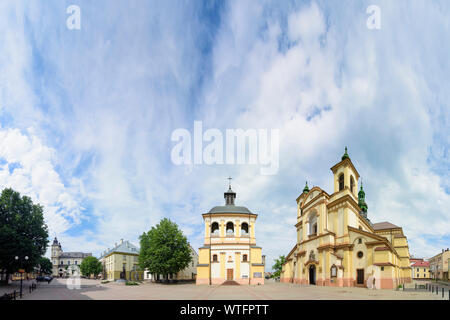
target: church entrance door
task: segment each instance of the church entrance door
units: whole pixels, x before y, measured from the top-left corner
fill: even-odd
[[[363,286],[364,284],[364,269],[357,269],[357,285]]]
[[[316,283],[316,269],[314,265],[311,265],[309,268],[309,284],[311,285],[315,285]]]
[[[233,280],[233,269],[227,269],[227,280]]]

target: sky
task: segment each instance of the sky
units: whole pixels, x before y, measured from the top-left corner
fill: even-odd
[[[296,243],[296,201],[307,180],[309,187],[319,186],[331,195],[333,188],[332,166],[340,161],[345,146],[363,181],[371,222],[388,221],[403,228],[412,256],[429,258],[450,246],[450,180],[449,142],[450,60],[450,3],[446,1],[264,1],[106,1],[56,0],[32,1],[2,0],[0,5],[0,184],[2,188],[11,187],[42,205],[51,241],[56,235],[64,251],[92,252],[96,257],[122,239],[139,245],[139,236],[166,217],[177,223],[195,249],[203,245],[204,229],[202,214],[223,203],[230,175],[237,205],[244,205],[257,214],[256,239],[266,258],[268,270],[278,256],[287,254]],[[263,175],[260,164],[210,164],[176,165],[170,156],[176,144],[171,137],[175,130],[184,129],[194,135],[194,121],[201,121],[204,131],[215,128],[224,135],[227,129],[279,130],[279,168],[275,174]],[[372,5],[379,7],[379,28],[369,28],[367,20],[374,16],[367,9]],[[75,12],[66,9],[72,5],[79,7],[79,29],[68,26]]]

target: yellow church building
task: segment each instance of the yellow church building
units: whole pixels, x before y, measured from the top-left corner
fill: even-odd
[[[358,193],[357,187],[360,176],[347,153],[347,147],[342,157],[341,161],[332,167],[334,191],[331,195],[318,187],[313,187],[310,191],[307,184],[297,200],[297,243],[286,257],[286,261],[282,268],[281,281],[302,284],[343,287],[348,286],[357,286],[381,289],[394,288],[403,283],[411,282],[411,272],[409,251],[407,239],[401,227],[388,222],[372,223],[367,216],[368,207],[365,201],[365,195],[362,184]]]
[[[217,206],[212,208],[209,212],[202,215],[205,223],[205,229],[204,246],[199,249],[199,261],[197,267],[197,275],[196,284],[208,284],[213,285],[226,283],[249,284],[253,285],[258,284],[264,284],[264,258],[261,247],[256,246],[255,229],[255,223],[257,218],[257,214],[251,212],[248,208],[241,206],[236,206],[234,202],[236,195],[229,184],[229,190],[223,194],[226,201],[224,206]]]

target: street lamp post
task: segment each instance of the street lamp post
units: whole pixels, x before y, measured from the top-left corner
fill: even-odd
[[[20,298],[22,298],[22,291],[23,275],[23,270],[20,270],[21,275],[20,292]],[[18,261],[19,259],[19,257],[17,256],[15,256],[15,260]],[[26,256],[23,258],[27,261],[28,260],[28,256]],[[20,264],[22,268],[22,264],[23,260],[21,258],[20,263]]]

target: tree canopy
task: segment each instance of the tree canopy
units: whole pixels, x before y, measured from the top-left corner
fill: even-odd
[[[45,257],[41,257],[39,261],[39,272],[42,274],[51,274],[52,272],[52,265],[51,260]]]
[[[87,276],[88,277],[92,275],[97,276],[102,272],[102,265],[100,261],[95,257],[91,256],[87,256],[89,257],[84,258],[81,264],[80,265],[80,271],[83,276]]]
[[[149,272],[155,274],[161,274],[166,276],[170,274],[175,274],[187,267],[192,260],[189,244],[186,238],[176,224],[165,217],[154,227],[146,233],[144,232],[140,237],[140,247],[139,264],[142,269],[148,269]]]
[[[0,195],[0,271],[7,275],[18,271],[18,269],[24,269],[28,272],[32,271],[39,263],[41,257],[45,254],[48,243],[48,228],[44,221],[43,208],[40,204],[33,204],[31,198],[24,196],[10,188],[5,188]],[[26,255],[29,260],[24,260]],[[5,281],[9,280],[7,276]],[[19,259],[15,259],[16,255]]]
[[[272,268],[274,271],[272,275],[272,278],[276,278],[280,277],[282,269],[282,265],[286,262],[285,256],[284,255],[280,255],[278,259],[275,260],[275,264],[272,267]]]

